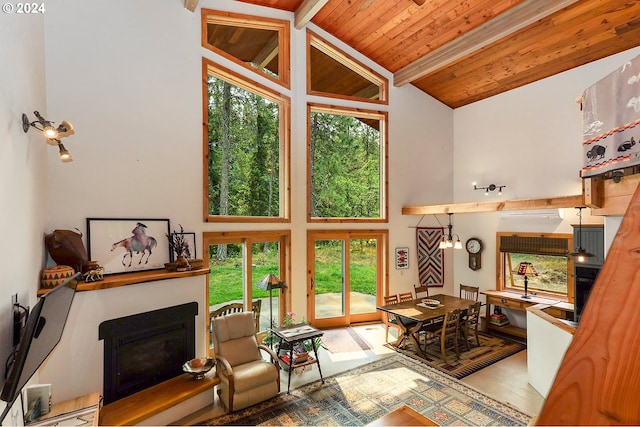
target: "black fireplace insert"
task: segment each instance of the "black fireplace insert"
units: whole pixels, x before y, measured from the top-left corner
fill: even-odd
[[[195,317],[198,313],[197,301],[180,305],[102,322],[99,326],[99,338],[104,340],[104,405],[112,402],[182,374],[182,363],[195,357]]]

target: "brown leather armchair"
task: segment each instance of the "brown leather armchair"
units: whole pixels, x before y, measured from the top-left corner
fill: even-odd
[[[252,312],[244,312],[231,314],[212,319],[214,347],[216,362],[216,370],[221,382],[218,387],[218,394],[222,402],[229,412],[245,408],[276,396],[280,390],[280,366],[275,352],[263,345],[259,345],[256,338],[254,316]],[[260,350],[267,352],[272,360],[264,360]]]

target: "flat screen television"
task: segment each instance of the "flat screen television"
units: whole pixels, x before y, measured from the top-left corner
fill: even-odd
[[[0,418],[0,424],[9,409],[20,394],[21,390],[60,341],[75,293],[80,273],[77,273],[41,297],[31,311],[24,327],[13,364],[0,393],[0,399],[7,402],[7,406]]]

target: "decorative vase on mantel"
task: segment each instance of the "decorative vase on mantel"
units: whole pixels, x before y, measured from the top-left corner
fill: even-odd
[[[190,266],[188,261],[183,255],[179,255],[176,259],[177,260],[175,262],[177,266],[176,271],[180,272],[189,270]]]

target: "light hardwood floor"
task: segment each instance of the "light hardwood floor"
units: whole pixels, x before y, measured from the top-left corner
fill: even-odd
[[[462,379],[461,381],[482,392],[500,401],[508,404],[532,416],[536,416],[539,412],[544,401],[543,397],[528,384],[527,359],[525,350],[481,370]],[[384,347],[385,330],[382,324],[355,326],[360,334],[372,345],[373,349],[333,354],[326,351],[320,351],[320,360],[323,376],[327,377],[388,356],[396,352]],[[195,425],[203,422],[224,412],[216,399],[216,404],[179,421],[177,425]],[[311,371],[298,375],[294,375],[291,380],[291,390],[320,378],[316,366]],[[288,374],[282,371],[281,376],[281,390],[286,394]],[[391,336],[396,331],[390,331]]]

